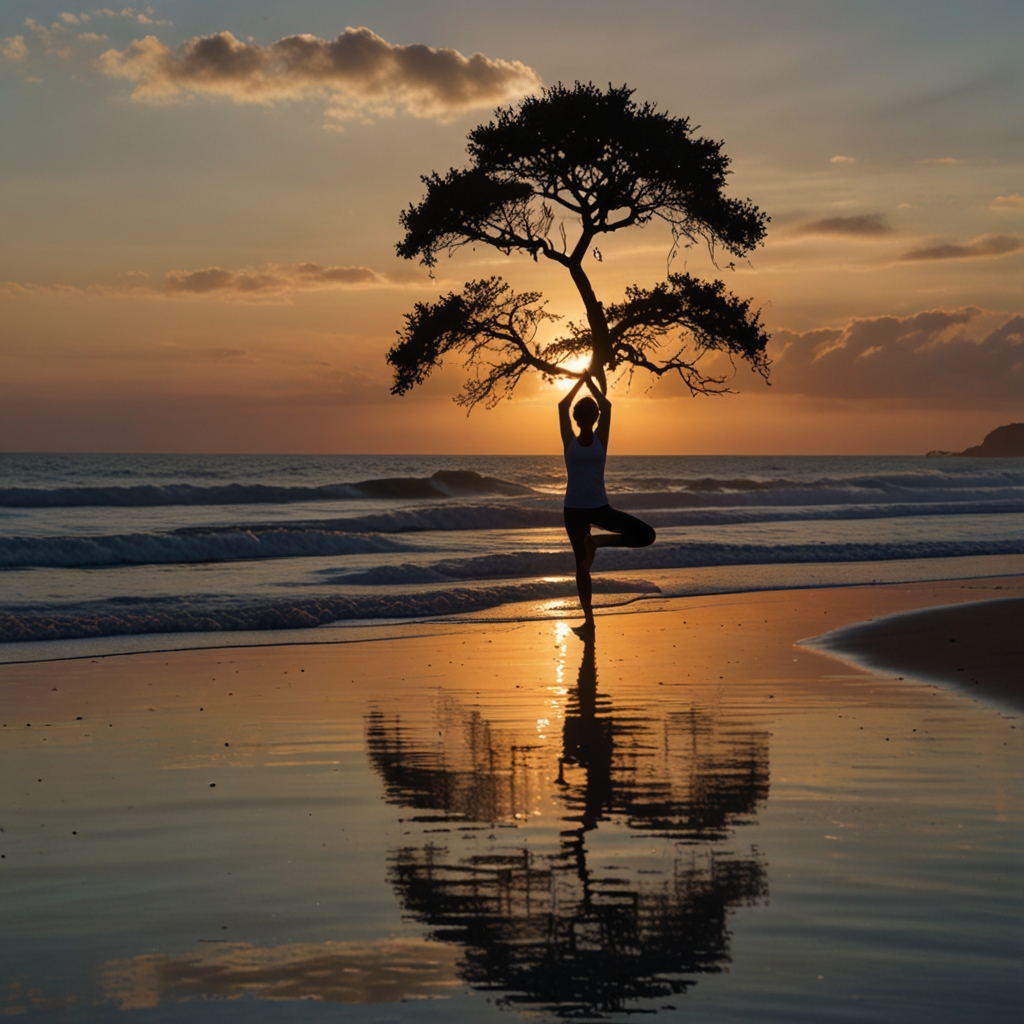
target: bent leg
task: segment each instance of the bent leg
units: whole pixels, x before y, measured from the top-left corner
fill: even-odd
[[[596,546],[624,546],[634,548],[645,547],[653,544],[656,538],[655,530],[638,518],[608,506],[594,511],[593,523],[601,529],[609,532],[612,536],[599,536],[594,539]]]

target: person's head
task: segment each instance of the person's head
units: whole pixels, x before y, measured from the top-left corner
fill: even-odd
[[[577,402],[573,410],[573,416],[578,426],[582,429],[592,429],[599,416],[599,409],[595,400],[591,397],[585,396]]]

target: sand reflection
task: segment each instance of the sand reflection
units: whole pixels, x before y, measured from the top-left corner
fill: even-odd
[[[269,1000],[315,1000],[349,1004],[386,1003],[412,998],[442,997],[459,983],[455,971],[456,951],[448,945],[416,939],[397,939],[377,942],[352,943],[292,944],[266,948],[243,944],[210,944],[184,956],[146,955],[105,964],[102,973],[104,996],[122,1009],[137,1009],[196,998],[238,998],[246,994]]]
[[[583,1015],[637,1008],[641,1001],[684,991],[699,973],[717,971],[729,960],[727,919],[730,909],[767,896],[766,867],[752,847],[744,855],[722,844],[750,821],[768,793],[768,733],[718,719],[706,710],[671,711],[613,707],[610,697],[599,693],[595,639],[585,640],[576,685],[569,691],[558,761],[525,730],[495,723],[451,697],[440,696],[430,725],[374,710],[367,717],[368,751],[390,802],[419,812],[404,821],[410,840],[390,853],[389,878],[409,915],[429,927],[431,935],[465,951],[458,972],[471,986],[503,992],[506,1001]]]

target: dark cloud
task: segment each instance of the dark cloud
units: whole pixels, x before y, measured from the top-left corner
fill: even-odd
[[[171,271],[166,276],[164,290],[172,294],[204,295],[214,293],[249,296],[295,290],[372,287],[387,284],[387,278],[370,268],[358,266],[340,266],[330,267],[312,263],[272,264],[262,270],[248,270],[230,271],[215,267],[192,271]]]
[[[780,391],[824,398],[938,400],[948,405],[970,407],[997,401],[1024,402],[1024,315],[1013,316],[979,338],[970,336],[965,328],[983,314],[976,306],[953,311],[926,311],[906,318],[886,317],[853,320],[846,328],[813,330],[802,334],[777,330],[772,342],[772,382]]]
[[[892,230],[882,214],[867,214],[854,216],[825,218],[799,226],[796,230],[796,234],[809,235],[837,235],[855,237],[874,237],[892,234]]]
[[[227,31],[204,37],[196,37],[172,51],[153,35],[135,41],[124,50],[110,49],[99,58],[98,65],[106,75],[136,82],[133,99],[165,103],[192,94],[225,96],[237,102],[262,103],[320,95],[331,98],[330,114],[340,119],[369,111],[386,112],[402,109],[417,116],[443,119],[470,108],[486,106],[535,90],[542,83],[534,71],[520,62],[491,59],[478,52],[467,58],[454,49],[412,45],[392,45],[366,27],[348,28],[332,41],[305,34],[286,37],[268,46],[243,43]]]
[[[1024,239],[1008,235],[997,235],[980,238],[966,245],[950,244],[938,244],[908,251],[900,257],[900,261],[919,261],[997,257],[1014,253],[1024,249]]]

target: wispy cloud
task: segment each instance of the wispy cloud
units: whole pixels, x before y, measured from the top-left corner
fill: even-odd
[[[856,162],[856,158],[844,155],[836,155],[829,159],[831,164],[852,164]]]
[[[87,22],[91,18],[123,18],[138,24],[147,26],[156,25],[172,25],[171,21],[159,17],[152,6],[147,6],[145,11],[138,11],[131,7],[125,7],[118,10],[103,8],[96,10],[90,15],[83,14],[78,16]],[[61,15],[62,19],[68,15]]]
[[[290,293],[338,290],[360,290],[389,287],[398,288],[421,284],[418,278],[410,277],[397,280],[367,266],[330,266],[309,262],[297,263],[273,263],[260,268],[229,270],[214,266],[195,270],[176,270],[165,273],[163,284],[150,284],[146,273],[132,271],[123,275],[120,284],[73,285],[61,283],[40,284],[9,281],[0,286],[0,293],[11,297],[43,294],[73,296],[96,295],[117,295],[144,298],[208,297],[216,299],[251,301],[287,297]]]
[[[856,319],[843,328],[810,331],[800,334],[783,330],[774,332],[772,382],[780,391],[826,398],[938,399],[967,407],[1000,400],[1018,401],[1024,390],[1024,315],[1014,315],[980,337],[971,337],[965,329],[984,312],[975,306],[956,310],[932,310],[905,317],[883,317]]]
[[[995,197],[990,205],[992,209],[999,210],[1003,210],[1024,211],[1024,196],[1017,194],[1012,194],[1005,196],[999,196]]]
[[[32,17],[26,17],[24,23],[25,27],[33,34],[46,53],[64,58],[71,57],[71,48],[66,35],[68,25],[65,21],[58,19],[48,27],[36,22]]]
[[[542,84],[536,72],[520,62],[491,59],[477,52],[468,58],[454,49],[412,45],[393,45],[365,27],[347,29],[332,41],[309,35],[290,35],[268,46],[244,43],[227,31],[191,39],[173,51],[153,35],[135,41],[124,50],[110,49],[99,58],[98,65],[105,75],[134,82],[133,100],[147,102],[171,102],[192,96],[224,96],[238,103],[266,104],[312,96],[327,96],[331,102],[328,114],[342,121],[346,117],[403,110],[419,117],[446,119],[470,108],[486,106],[530,92]]]
[[[950,157],[940,157],[936,158],[917,159],[914,163],[921,165],[959,165],[965,162],[961,159]]]
[[[169,294],[207,295],[212,294],[254,296],[296,290],[348,289],[386,286],[389,282],[386,277],[373,269],[361,266],[325,266],[314,263],[272,264],[261,270],[247,270],[231,271],[215,267],[192,271],[172,271],[166,275],[164,289]]]
[[[49,25],[42,24],[30,17],[25,17],[24,26],[42,47],[46,54],[69,58],[72,54],[72,40],[68,37],[69,32],[82,28],[95,19],[115,18],[128,20],[134,23],[148,26],[171,25],[170,21],[159,18],[152,7],[147,7],[145,11],[138,11],[129,6],[118,10],[107,8],[81,13],[63,12]],[[28,55],[28,48],[24,34],[4,39],[4,45],[0,52],[9,60],[24,60]],[[78,39],[87,42],[105,41],[107,36],[95,31],[78,32]]]
[[[884,215],[877,213],[844,217],[842,216],[826,218],[799,225],[794,232],[801,235],[834,235],[854,237],[876,237],[892,234],[893,230],[886,221]]]
[[[980,238],[966,244],[937,244],[910,250],[899,257],[900,261],[925,261],[955,259],[992,258],[1012,254],[1024,249],[1024,238],[1008,235],[995,235]]]

